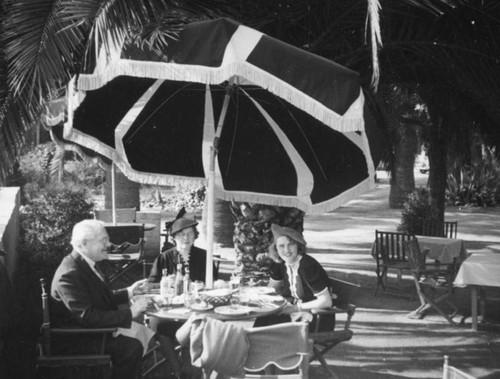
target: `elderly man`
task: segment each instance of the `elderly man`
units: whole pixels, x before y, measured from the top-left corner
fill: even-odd
[[[111,357],[113,364],[112,378],[138,378],[141,374],[143,352],[152,338],[159,342],[162,352],[170,363],[172,371],[180,378],[181,374],[180,365],[175,356],[172,342],[166,337],[155,334],[149,329],[133,320],[140,318],[148,305],[147,298],[139,298],[128,307],[129,300],[133,295],[142,294],[146,287],[145,280],[136,282],[129,287],[118,291],[111,291],[96,267],[95,263],[107,258],[109,239],[103,223],[97,220],[85,220],[74,225],[71,243],[74,250],[63,259],[54,276],[51,287],[51,316],[54,326],[79,326],[91,328],[108,327],[117,327],[118,331],[109,339],[106,348]],[[96,342],[92,340],[70,341],[60,341],[58,345],[68,349],[88,348]],[[119,303],[127,305],[119,307]]]

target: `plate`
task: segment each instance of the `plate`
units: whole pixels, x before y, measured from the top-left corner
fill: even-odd
[[[257,303],[253,304],[253,302],[251,308],[252,312],[261,313],[265,313],[273,311],[278,309],[279,307],[280,309],[280,305],[272,303],[256,304]]]
[[[270,303],[274,302],[275,303],[279,303],[283,302],[284,298],[282,296],[278,295],[261,295],[259,298],[259,300]]]
[[[237,307],[231,306],[221,306],[214,309],[214,312],[223,315],[232,316],[249,314],[252,309],[252,308],[244,306],[235,306]]]
[[[213,305],[209,304],[199,304],[195,303],[191,305],[190,308],[195,311],[205,311],[213,309]]]
[[[275,293],[275,289],[271,287],[255,287],[256,292],[260,294],[268,294]]]
[[[206,290],[200,291],[200,294],[205,295],[207,295],[213,297],[222,297],[230,295],[232,292],[232,290],[230,289],[219,288],[221,289]]]
[[[184,303],[184,297],[181,295],[179,295],[172,298],[172,304],[175,305],[183,305]]]

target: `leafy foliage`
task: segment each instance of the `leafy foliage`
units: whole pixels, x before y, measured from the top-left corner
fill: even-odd
[[[422,234],[423,220],[432,217],[432,209],[429,203],[429,194],[428,190],[422,187],[419,187],[409,194],[404,204],[402,212],[401,221],[397,228],[398,231],[410,234]]]
[[[263,279],[267,279],[271,259],[268,253],[269,248],[273,241],[271,229],[271,224],[275,223],[279,225],[290,227],[301,232],[303,231],[303,226],[304,212],[296,208],[272,206],[258,204],[233,202],[231,205],[231,210],[236,221],[233,240],[236,252],[236,270],[242,273],[244,278]]]
[[[58,150],[56,145],[52,142],[39,145],[20,158],[13,174],[9,177],[8,184],[22,187],[21,200],[21,204],[26,204],[38,196],[41,190],[51,185],[52,173],[55,160],[59,158],[57,154]],[[95,163],[78,159],[72,152],[65,152],[68,158],[64,161],[65,183],[70,186],[100,189],[105,178],[104,171]]]
[[[500,164],[495,155],[495,150],[485,148],[482,160],[473,165],[464,166],[460,172],[460,179],[451,174],[448,177],[446,195],[446,200],[448,204],[463,206],[482,206],[480,207],[494,206],[500,202]]]
[[[150,208],[160,209],[166,211],[177,211],[184,207],[185,207],[188,212],[197,212],[202,211],[204,200],[205,202],[206,188],[202,187],[192,190],[187,190],[179,188],[174,192],[163,195],[161,190],[157,188],[151,187],[151,195],[145,200],[141,201],[141,207],[145,209]]]
[[[23,253],[29,256],[32,266],[39,276],[45,276],[49,281],[62,258],[71,250],[69,243],[72,229],[75,224],[81,220],[91,218],[94,205],[85,189],[79,189],[72,186],[56,185],[58,186],[49,186],[41,190],[37,197],[30,199],[30,203],[21,208],[21,235],[20,248]]]

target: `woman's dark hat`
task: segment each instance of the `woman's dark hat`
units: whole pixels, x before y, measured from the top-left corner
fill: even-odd
[[[282,236],[286,236],[294,241],[303,245],[306,246],[306,242],[301,234],[297,231],[291,228],[287,227],[283,227],[276,224],[271,224],[271,229],[275,243],[277,239],[278,238]]]
[[[170,232],[172,236],[184,229],[191,227],[196,227],[198,224],[198,222],[192,219],[182,217],[180,218],[175,220],[172,225]]]

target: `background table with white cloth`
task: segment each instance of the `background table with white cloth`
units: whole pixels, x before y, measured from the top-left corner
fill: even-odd
[[[456,258],[458,262],[460,262],[467,258],[467,252],[465,248],[463,240],[440,237],[435,237],[416,235],[421,252],[422,251],[429,248],[429,252],[426,258],[436,260],[444,264],[448,264],[453,263]]]
[[[500,287],[500,254],[489,249],[484,249],[473,254],[463,262],[453,284],[458,287],[462,287],[471,286],[471,302],[472,324],[472,329],[477,331],[478,323],[478,292],[479,288],[484,286],[495,287]],[[484,314],[484,309],[481,309],[481,313]]]

